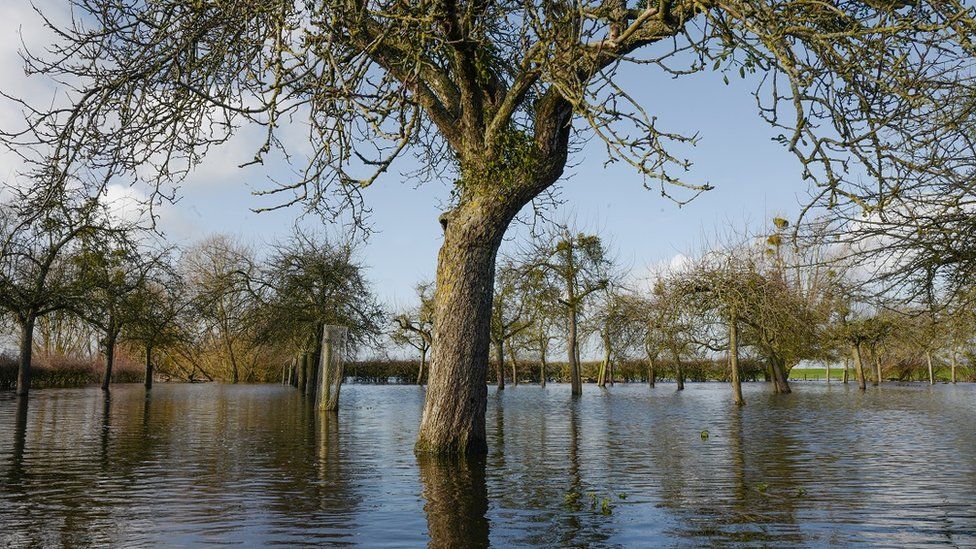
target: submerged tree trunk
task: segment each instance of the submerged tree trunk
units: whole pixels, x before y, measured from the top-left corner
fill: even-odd
[[[569,307],[569,314],[568,354],[570,366],[571,388],[571,395],[578,396],[582,394],[582,386],[581,375],[578,358],[577,325],[577,317],[575,308]]]
[[[113,372],[116,339],[116,335],[107,335],[105,350],[105,368],[101,387],[103,391],[108,391]]]
[[[846,384],[849,382],[849,358],[845,358],[844,362],[843,379],[843,383]]]
[[[146,345],[145,352],[145,356],[146,364],[144,385],[146,390],[152,390],[154,370],[152,359],[152,345]]]
[[[932,358],[931,353],[932,352],[927,350],[925,354],[927,363],[928,374],[928,378],[930,385],[934,385],[934,371]]]
[[[16,394],[19,396],[28,396],[30,388],[30,379],[32,359],[33,339],[34,326],[37,318],[33,316],[28,316],[26,320],[21,323],[21,331],[19,355],[19,363]]]
[[[495,354],[495,366],[497,390],[504,390],[505,386],[504,350],[503,344],[497,341],[493,343]]]
[[[656,383],[656,370],[654,357],[648,356],[647,363],[648,361],[648,375],[647,373],[648,383],[650,388],[654,388]]]
[[[863,366],[861,344],[857,343],[852,346],[852,355],[854,362],[856,375],[858,382],[858,386],[861,391],[866,391],[866,383],[864,370]]]
[[[782,394],[787,394],[791,393],[791,389],[789,385],[784,362],[781,358],[776,357],[769,361],[772,375],[774,387],[774,392]]]
[[[488,363],[489,332],[496,253],[505,230],[517,211],[492,212],[489,207],[476,203],[462,205],[441,218],[445,238],[438,256],[433,347],[433,359],[429,368],[428,387],[416,448],[417,452],[433,452],[445,454],[486,453],[485,413],[487,404],[486,374]]]
[[[738,332],[737,321],[734,317],[729,325],[729,356],[730,376],[733,393],[733,401],[735,405],[740,406],[745,404],[743,396],[740,376],[738,354]]]
[[[826,382],[829,384],[831,381],[831,373],[830,362],[829,360],[825,362],[826,372]]]

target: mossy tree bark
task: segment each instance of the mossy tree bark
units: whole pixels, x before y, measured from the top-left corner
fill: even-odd
[[[462,160],[462,190],[458,205],[440,217],[444,238],[438,257],[436,281],[433,345],[433,359],[429,367],[428,385],[416,451],[446,454],[486,454],[485,413],[487,402],[486,378],[496,255],[505,232],[519,211],[561,176],[567,159],[572,105],[554,91],[536,101],[534,134],[528,141],[521,135],[513,136],[512,142],[499,144],[497,150],[480,151]],[[474,127],[475,138],[468,142],[486,142]],[[517,160],[497,160],[512,156],[528,156]]]

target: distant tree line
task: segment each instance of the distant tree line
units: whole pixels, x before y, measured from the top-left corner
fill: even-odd
[[[291,237],[274,245],[270,256],[259,258],[253,247],[225,234],[210,237],[181,250],[162,245],[156,234],[115,214],[103,200],[65,193],[41,208],[30,190],[0,206],[0,316],[6,328],[17,335],[18,355],[15,362],[5,359],[0,384],[16,385],[18,394],[28,394],[33,363],[78,364],[78,359],[99,360],[102,388],[109,390],[117,357],[143,357],[145,386],[150,389],[155,376],[183,380],[223,380],[235,382],[277,381],[295,356],[320,354],[323,326],[336,323],[348,328],[352,346],[367,344],[380,333],[382,313],[351,245],[333,243],[325,237],[296,231]]]
[[[790,393],[790,371],[804,363],[827,369],[843,367],[843,381],[856,381],[861,389],[888,380],[924,379],[929,381],[971,379],[976,358],[976,318],[957,292],[943,292],[943,298],[919,301],[875,291],[874,271],[853,260],[822,227],[811,225],[799,236],[785,219],[776,218],[758,234],[727,238],[679,266],[651,271],[643,281],[621,271],[599,236],[563,226],[552,229],[501,260],[495,276],[491,329],[492,366],[489,378],[502,391],[508,383],[568,381],[577,395],[585,379],[602,386],[623,380],[654,383],[663,378],[675,380],[680,391],[687,379],[730,381],[735,403],[744,404],[740,382],[763,378],[776,392]],[[431,330],[428,282],[418,285],[417,303],[397,313],[391,339],[408,342],[421,353],[420,365],[427,360],[428,348],[420,344]],[[387,363],[380,361],[361,366],[365,376],[377,379]],[[601,359],[583,364],[579,350],[585,346]],[[406,365],[396,361],[390,375],[399,379]]]

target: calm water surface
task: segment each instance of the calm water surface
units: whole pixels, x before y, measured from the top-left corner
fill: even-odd
[[[205,543],[437,546],[546,546],[725,545],[779,546],[873,544],[976,546],[976,386],[884,386],[861,395],[853,386],[796,383],[794,395],[775,396],[762,384],[746,385],[747,407],[736,411],[725,384],[692,384],[681,394],[672,387],[618,386],[606,391],[586,385],[582,399],[572,403],[567,386],[521,386],[490,395],[487,424],[490,452],[485,460],[460,464],[416,458],[412,451],[422,405],[422,389],[409,386],[345,386],[339,416],[319,417],[293,389],[277,386],[157,385],[148,399],[140,385],[115,387],[107,400],[98,388],[35,391],[24,414],[11,394],[0,394],[0,545],[195,545]]]

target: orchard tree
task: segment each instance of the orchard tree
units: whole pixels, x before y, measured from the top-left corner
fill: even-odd
[[[505,347],[510,341],[532,325],[523,289],[523,273],[521,267],[512,261],[507,261],[498,268],[494,285],[494,293],[490,323],[490,340],[495,352],[497,390],[505,390]],[[513,359],[513,385],[517,385],[516,367]]]
[[[173,267],[167,254],[159,254],[144,283],[138,286],[130,301],[130,319],[122,335],[126,341],[140,344],[143,348],[145,361],[145,378],[144,383],[146,390],[151,390],[153,384],[155,367],[154,352],[177,344],[186,334],[180,321],[182,313],[190,306],[184,282]]]
[[[254,333],[255,312],[260,304],[251,286],[251,281],[259,279],[258,266],[251,247],[227,235],[215,235],[198,242],[183,253],[180,260],[180,268],[187,283],[201,346],[218,350],[221,366],[230,368],[230,379],[234,384],[249,375],[248,365],[256,350],[259,343]]]
[[[125,231],[111,234],[108,239],[96,236],[82,240],[81,250],[73,258],[80,274],[78,283],[84,290],[85,300],[77,306],[76,310],[83,319],[98,330],[105,361],[102,383],[102,391],[108,391],[113,373],[116,347],[124,328],[136,320],[143,305],[144,295],[151,271],[155,268],[156,257],[140,249],[140,244],[133,239],[131,233]]]
[[[433,284],[425,281],[418,284],[415,289],[419,303],[413,307],[395,316],[393,320],[395,327],[390,336],[393,342],[398,345],[407,345],[417,350],[420,355],[420,364],[417,377],[417,384],[422,385],[429,351],[432,345],[433,333],[433,313],[434,309],[433,296]]]
[[[34,190],[22,191],[15,188],[7,188],[15,196],[8,202],[0,206],[0,296],[0,305],[12,318],[20,331],[17,395],[27,396],[30,388],[30,376],[35,328],[39,320],[53,313],[68,311],[84,303],[83,287],[78,283],[80,273],[72,257],[78,253],[80,239],[108,230],[104,208],[99,202],[73,193],[59,194],[59,199],[49,201],[46,206],[38,207],[39,199]]]
[[[506,2],[312,0],[158,1],[71,0],[75,16],[55,30],[56,42],[37,55],[25,54],[27,71],[64,84],[67,101],[22,103],[27,128],[6,131],[6,142],[29,161],[53,188],[76,169],[145,180],[161,193],[244,123],[263,127],[265,136],[251,162],[259,164],[278,151],[309,153],[296,178],[260,192],[278,198],[269,208],[299,202],[330,215],[347,206],[360,211],[361,193],[408,151],[421,155],[430,178],[443,175],[453,180],[453,202],[439,219],[445,235],[438,259],[433,362],[417,447],[418,452],[484,453],[489,335],[495,257],[505,231],[521,209],[556,183],[581,140],[593,135],[604,142],[610,159],[629,163],[649,186],[659,182],[662,193],[683,185],[693,194],[709,187],[681,179],[690,163],[673,152],[694,139],[658,127],[653,108],[627,93],[619,74],[624,66],[644,67],[643,84],[652,70],[667,77],[712,70],[756,75],[759,114],[779,132],[779,141],[801,161],[803,175],[831,196],[859,198],[849,187],[865,180],[910,181],[917,174],[927,178],[959,165],[960,147],[943,146],[969,97],[973,52],[973,7],[960,1],[846,0],[828,3],[676,0],[628,4],[622,0]],[[294,146],[284,138],[288,124],[308,129],[308,138]]]
[[[574,231],[566,227],[557,227],[549,235],[538,238],[533,242],[526,268],[540,271],[552,279],[552,284],[559,287],[561,294],[557,301],[565,316],[568,336],[567,343],[568,362],[570,366],[571,390],[573,396],[582,395],[582,383],[579,359],[579,323],[586,304],[592,300],[596,293],[607,288],[610,280],[613,263],[599,236]]]
[[[348,345],[353,349],[368,342],[373,342],[380,332],[383,313],[375,298],[370,284],[351,244],[337,244],[324,237],[297,231],[290,238],[274,247],[275,252],[263,269],[250,270],[245,282],[256,305],[251,314],[256,342],[265,346],[274,345],[300,349],[306,353],[304,378],[312,384],[309,394],[314,394],[321,383],[316,377],[323,353],[323,339],[328,324],[346,327]]]

